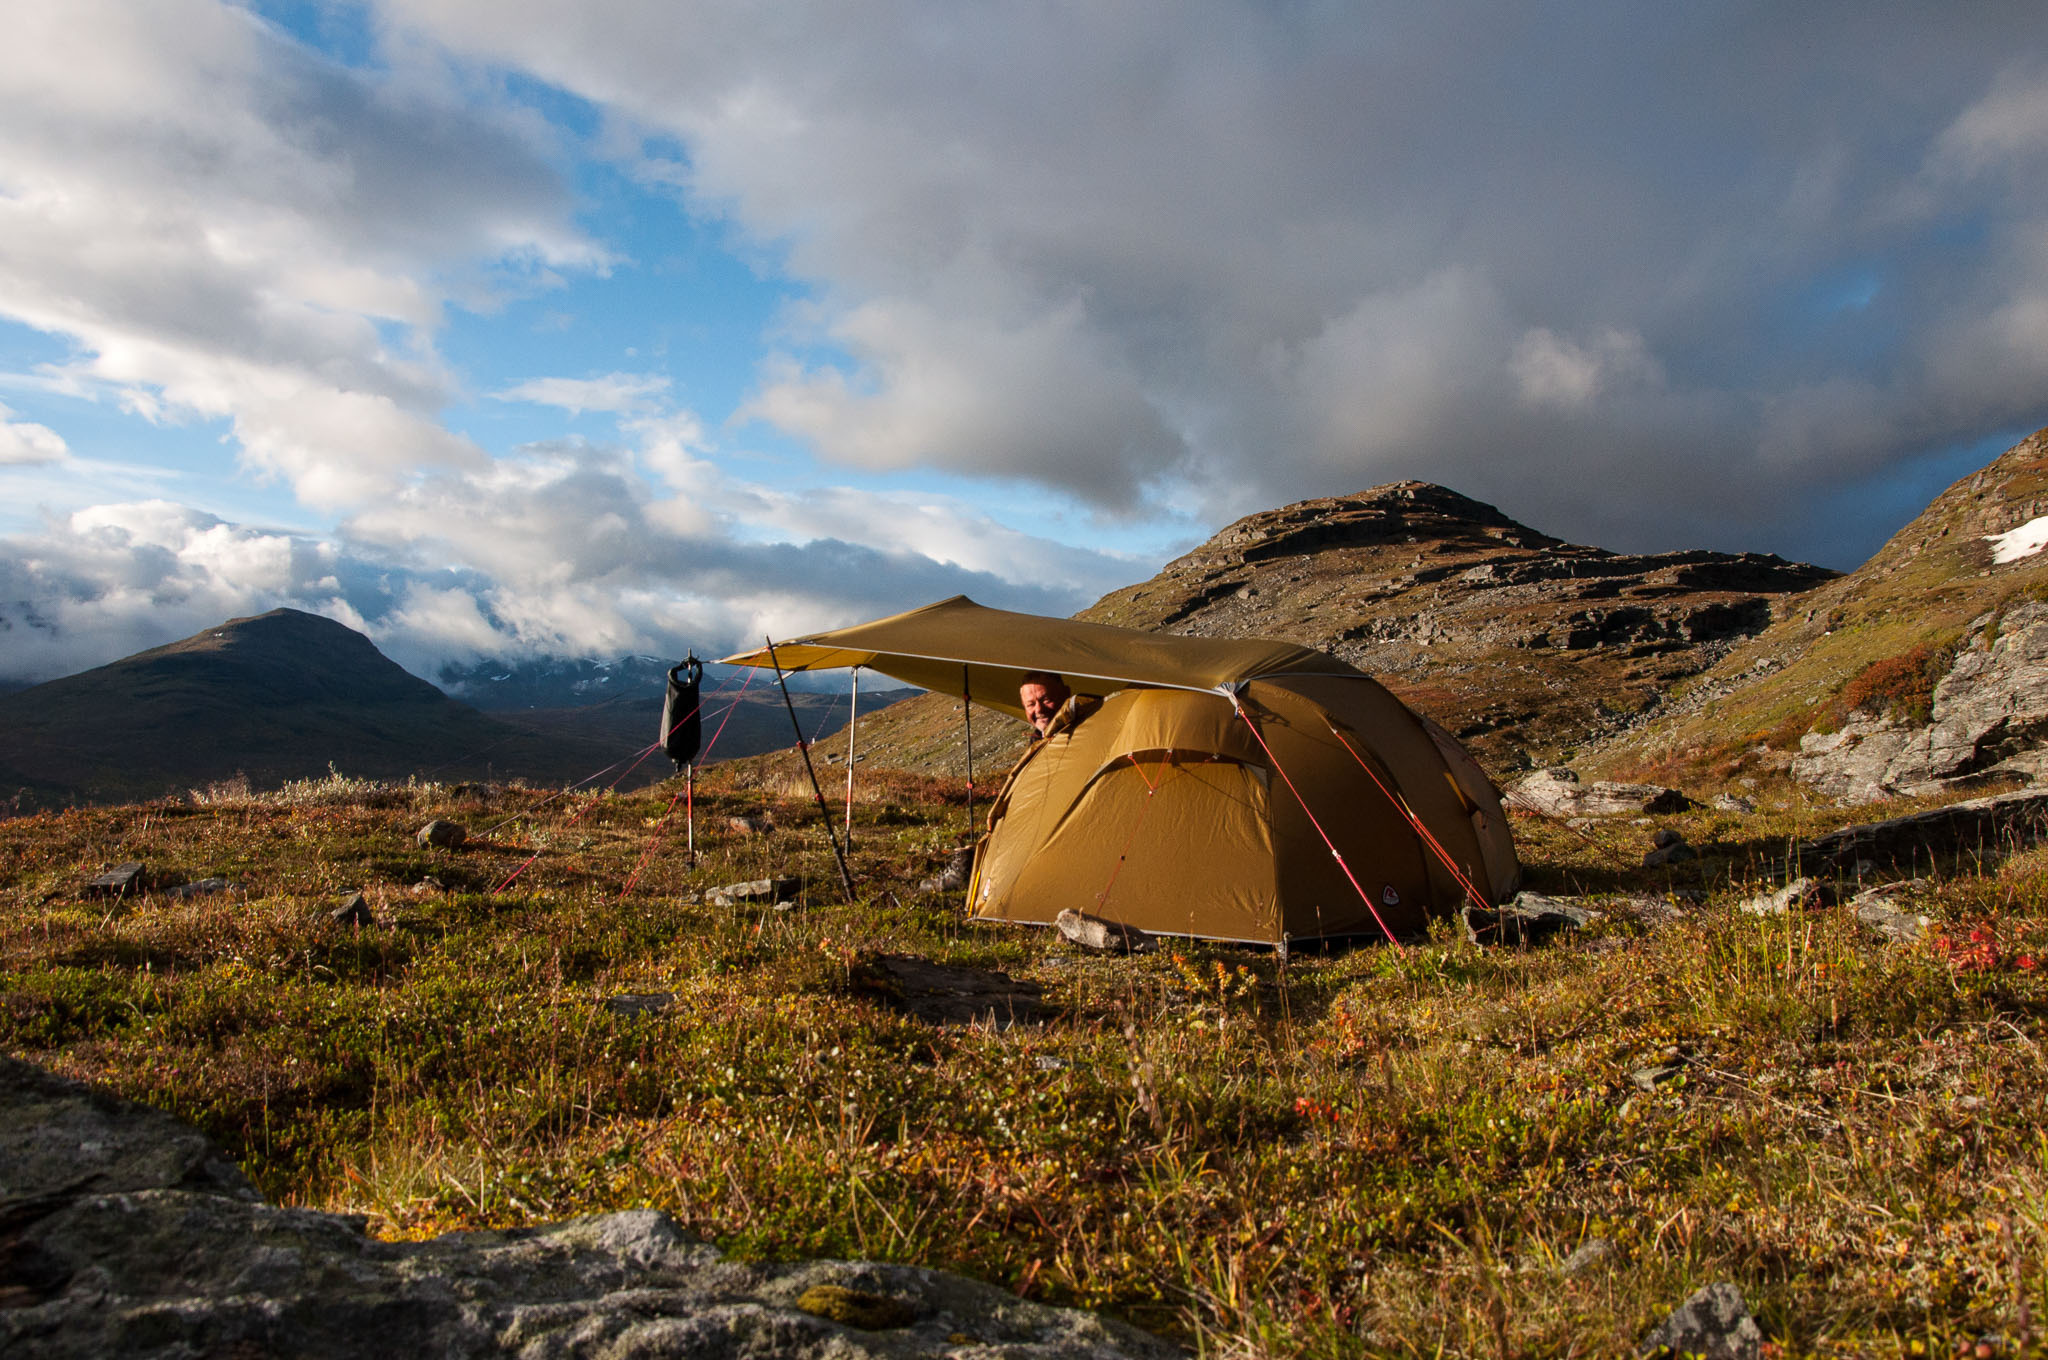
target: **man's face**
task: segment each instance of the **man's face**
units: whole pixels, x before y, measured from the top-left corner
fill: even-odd
[[[1027,682],[1020,687],[1020,700],[1026,719],[1041,735],[1069,696],[1067,689],[1062,685],[1048,685],[1037,682]]]

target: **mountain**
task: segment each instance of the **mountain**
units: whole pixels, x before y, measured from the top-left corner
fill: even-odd
[[[150,798],[244,775],[258,787],[338,771],[349,775],[389,779],[418,774],[440,779],[521,777],[544,784],[576,780],[612,764],[622,754],[619,745],[547,735],[492,720],[391,663],[365,636],[329,619],[286,608],[239,620],[83,673],[0,696],[0,795],[23,805]],[[640,746],[652,741],[656,716]]]
[[[1705,670],[1838,572],[1769,555],[1692,551],[1634,556],[1568,543],[1516,522],[1495,508],[1431,483],[1408,481],[1246,516],[1142,583],[1111,593],[1076,617],[1129,627],[1204,636],[1281,638],[1325,650],[1364,670],[1457,734],[1485,763],[1499,771],[1550,760],[1600,734],[1619,730],[1684,679]],[[876,762],[957,774],[964,765],[958,702],[928,696],[882,716],[861,740]],[[977,768],[1013,756],[1025,740],[1022,725],[988,714],[988,731],[976,720]]]
[[[1682,689],[1650,720],[1606,743],[1588,763],[1605,772],[1651,774],[1697,782],[1793,776],[1819,793],[1856,800],[1927,791],[2005,767],[2029,775],[2025,756],[2048,737],[2048,623],[2040,604],[2048,594],[2048,428],[2021,441],[1990,464],[1953,484],[1856,571],[1816,588]]]

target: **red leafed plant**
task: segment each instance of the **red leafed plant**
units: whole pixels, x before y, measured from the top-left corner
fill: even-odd
[[[1959,972],[1989,972],[2008,967],[2023,971],[2032,971],[2036,966],[2036,958],[2028,952],[2012,953],[2002,947],[1992,926],[1988,923],[1971,927],[1965,935],[1947,932],[1937,935],[1930,944],[1930,951]]]

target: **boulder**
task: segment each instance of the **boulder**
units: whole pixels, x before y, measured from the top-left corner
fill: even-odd
[[[111,1355],[156,1360],[202,1355],[304,1355],[336,1360],[602,1355],[622,1360],[686,1355],[707,1360],[881,1360],[983,1354],[1037,1360],[1086,1355],[1104,1360],[1167,1360],[1179,1352],[1126,1324],[1078,1310],[1042,1305],[958,1276],[912,1266],[828,1261],[743,1265],[684,1235],[666,1215],[649,1209],[614,1213],[529,1229],[451,1233],[427,1242],[382,1242],[366,1235],[361,1217],[267,1206],[203,1136],[165,1115],[0,1058],[0,1257],[0,1351],[14,1360],[82,1360]]]
[[[1527,776],[1510,787],[1507,792],[1510,803],[1541,814],[1562,817],[1661,814],[1680,812],[1696,805],[1680,791],[1656,785],[1606,781],[1582,782],[1576,772],[1567,767],[1551,767]]]
[[[468,838],[466,829],[457,823],[440,819],[432,819],[416,833],[416,842],[424,847],[445,848],[452,849],[461,847]]]
[[[337,924],[357,926],[369,926],[375,924],[375,917],[362,892],[354,892],[344,898],[340,904],[328,913],[328,919]]]
[[[1933,692],[1929,722],[1917,727],[1890,715],[1856,712],[1834,733],[1807,733],[1791,766],[1793,778],[1827,796],[1850,804],[1901,796],[1922,796],[2001,771],[2036,780],[2048,767],[2048,605],[2028,600],[1999,615],[1982,618]]]
[[[2034,844],[2048,833],[2048,793],[2024,791],[1960,802],[1916,814],[1856,825],[1803,842],[1793,850],[1792,864],[1797,872],[1867,872],[1885,869],[1911,871],[1928,867],[1936,858],[1953,854],[1999,855]]]

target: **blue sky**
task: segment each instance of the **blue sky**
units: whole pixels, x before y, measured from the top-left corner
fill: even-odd
[[[1852,568],[1942,487],[2048,419],[2048,62],[2036,5],[1635,5],[1131,3],[988,8],[906,0],[268,3],[22,0],[0,84],[0,679],[46,679],[280,604],[341,618],[421,674],[482,657],[708,652],[969,594],[987,603],[1063,614],[1138,578],[1243,513],[1413,476],[1451,485],[1545,531],[1618,549],[1749,548]]]

